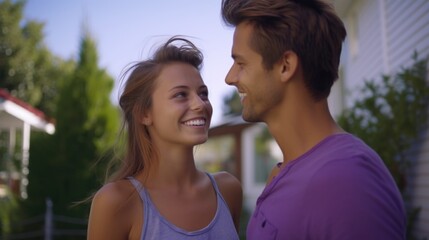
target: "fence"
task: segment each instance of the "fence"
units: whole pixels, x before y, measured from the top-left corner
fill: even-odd
[[[15,228],[28,229],[27,231],[21,233],[17,233],[5,235],[0,236],[0,240],[24,240],[37,239],[50,240],[61,239],[58,237],[70,239],[70,237],[74,237],[82,239],[86,239],[86,234],[87,220],[85,219],[74,218],[65,216],[55,215],[52,210],[53,204],[51,200],[47,198],[46,203],[46,209],[45,213],[23,221],[19,222],[15,224]]]

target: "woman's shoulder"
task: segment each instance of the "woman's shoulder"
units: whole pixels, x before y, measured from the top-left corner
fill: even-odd
[[[223,197],[230,206],[233,205],[240,204],[241,206],[242,194],[243,196],[242,190],[242,186],[239,180],[233,175],[227,172],[223,171],[212,174],[218,186],[219,190]]]
[[[240,192],[242,188],[240,181],[233,175],[232,174],[225,171],[220,171],[222,172],[217,172],[212,174],[212,175],[216,181],[216,182],[218,186],[221,191],[225,191]]]
[[[139,236],[141,229],[141,222],[142,222],[140,209],[142,209],[138,193],[133,186],[128,180],[119,180],[114,182],[108,183],[101,187],[95,194],[92,201],[88,227],[88,239],[124,239],[131,235]],[[135,224],[136,221],[139,224]]]
[[[104,206],[108,209],[118,209],[124,207],[124,203],[128,202],[133,195],[136,194],[136,190],[128,180],[124,179],[125,180],[120,180],[108,183],[104,185],[98,190],[94,196],[93,203],[98,204]]]

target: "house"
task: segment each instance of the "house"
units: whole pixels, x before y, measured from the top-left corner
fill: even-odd
[[[26,187],[28,184],[27,176],[29,171],[28,167],[31,129],[42,131],[52,135],[55,131],[55,125],[48,120],[44,113],[17,98],[13,96],[5,89],[0,89],[0,177],[0,198],[7,194],[6,188],[10,189],[24,199],[27,197]],[[20,167],[15,167],[17,162]]]

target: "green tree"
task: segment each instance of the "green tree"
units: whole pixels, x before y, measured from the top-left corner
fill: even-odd
[[[61,81],[68,71],[72,70],[73,61],[65,61],[52,55],[45,45],[43,39],[43,30],[44,24],[34,21],[26,21],[22,18],[25,1],[20,0],[18,1],[5,0],[0,2],[0,88],[6,88],[13,95],[52,116],[55,107],[53,105],[58,94],[57,90]]]
[[[421,134],[426,132],[426,124],[428,119],[429,89],[428,80],[426,80],[428,59],[418,59],[417,54],[413,57],[414,63],[410,67],[404,68],[396,74],[391,76],[386,75],[382,77],[382,82],[370,81],[366,81],[362,91],[361,98],[357,101],[339,117],[339,123],[345,130],[354,134],[361,138],[379,154],[390,171],[396,182],[398,187],[402,194],[405,202],[407,201],[407,173],[411,163],[410,156],[408,151],[412,145],[417,143]],[[419,208],[408,209],[408,224],[407,239],[414,239],[413,232],[413,224]]]
[[[56,133],[52,136],[37,136],[40,141],[32,146],[29,179],[29,202],[33,203],[33,214],[37,214],[36,211],[44,208],[45,200],[48,197],[52,199],[54,213],[62,215],[87,218],[89,205],[79,205],[75,207],[70,207],[74,202],[83,200],[99,187],[100,180],[97,174],[103,166],[94,164],[112,148],[119,128],[119,117],[117,109],[111,104],[109,96],[112,89],[114,81],[104,70],[98,67],[98,59],[96,45],[87,32],[81,40],[79,59],[73,73],[65,82],[61,89],[55,117],[56,121]]]
[[[24,36],[24,30],[20,25],[24,5],[25,1],[17,1],[14,3],[9,0],[0,2],[0,43],[1,41],[0,50],[0,78],[2,87],[17,91],[24,88],[24,84],[21,84],[29,74],[25,74],[28,67],[32,65],[27,59],[33,59],[29,54],[29,42],[28,37],[33,37],[32,41],[41,36],[35,30],[37,23],[31,23],[31,27],[29,27],[32,31],[28,31],[39,35],[33,36]],[[28,28],[26,24],[23,28]]]

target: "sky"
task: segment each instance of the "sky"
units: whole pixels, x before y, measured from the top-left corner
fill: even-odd
[[[44,36],[45,43],[52,53],[65,59],[73,58],[77,60],[80,42],[84,28],[88,29],[96,43],[99,56],[99,67],[105,69],[115,80],[115,87],[111,95],[112,102],[117,105],[119,94],[118,89],[120,76],[123,70],[132,62],[148,58],[153,48],[174,35],[184,35],[195,44],[204,53],[204,65],[201,72],[204,80],[209,89],[209,97],[213,107],[212,127],[221,121],[223,102],[223,98],[233,92],[235,88],[226,84],[224,79],[232,63],[231,50],[233,28],[226,26],[223,22],[220,15],[220,0],[62,0],[27,0],[24,10],[24,20],[33,20],[44,23]]]

